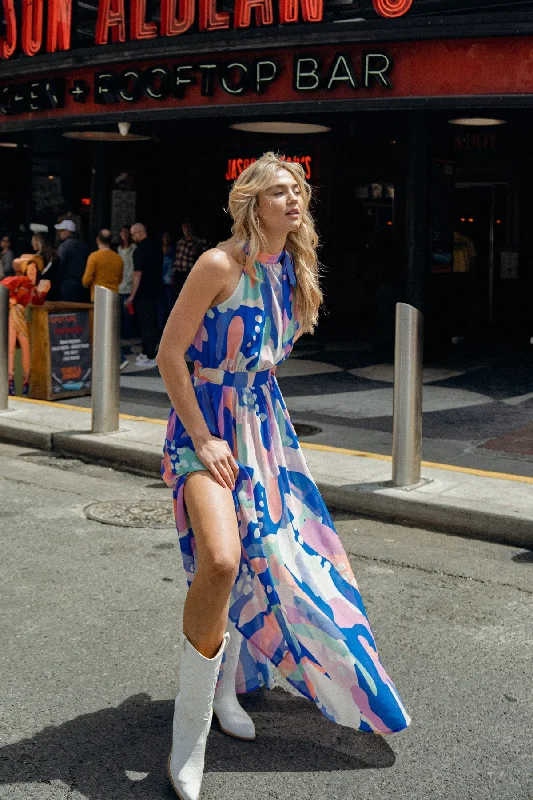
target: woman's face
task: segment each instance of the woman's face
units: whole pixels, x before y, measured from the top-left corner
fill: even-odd
[[[257,213],[263,229],[267,232],[279,234],[287,234],[298,229],[301,224],[304,205],[304,199],[301,193],[299,184],[296,180],[287,170],[281,168],[277,171],[274,184],[268,189],[258,195],[257,202]]]
[[[38,238],[34,236],[33,235],[31,242],[32,247],[36,253],[37,252],[38,252],[40,248],[40,242]]]
[[[125,245],[127,245],[129,240],[129,229],[127,228],[121,228],[120,232],[120,236],[121,242]]]
[[[35,284],[37,279],[37,269],[35,265],[36,264],[31,263],[27,265],[26,275],[30,280],[31,282]]]

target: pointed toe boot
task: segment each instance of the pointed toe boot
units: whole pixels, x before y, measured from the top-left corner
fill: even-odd
[[[239,703],[236,692],[236,675],[243,637],[235,627],[230,626],[230,638],[220,679],[216,688],[213,704],[213,711],[223,732],[235,738],[245,740],[254,740],[256,736],[255,727],[252,719]]]
[[[192,645],[182,633],[180,668],[180,689],[175,701],[172,748],[168,763],[168,772],[171,783],[180,800],[198,800],[200,792],[204,769],[206,740],[211,725],[213,699],[223,655],[230,636],[226,633],[218,653],[211,659],[204,657]]]

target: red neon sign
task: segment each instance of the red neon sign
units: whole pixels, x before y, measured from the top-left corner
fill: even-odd
[[[219,0],[160,0],[161,6],[160,23],[147,18],[147,0],[129,0],[129,20],[126,19],[126,0],[98,0],[98,7],[95,44],[106,45],[111,37],[112,43],[125,42],[129,35],[129,40],[145,40],[165,36],[177,36],[189,30],[196,21],[201,32],[249,28],[253,20],[257,26],[270,26],[274,24],[276,1],[280,24],[299,23],[317,23],[323,19],[324,0],[235,0],[234,14],[218,10]],[[73,0],[47,0],[45,10],[45,0],[22,0],[21,46],[24,53],[30,57],[42,51],[44,22],[46,18],[46,51],[50,53],[70,49],[73,6]],[[0,38],[0,59],[8,59],[15,53],[18,36],[15,0],[1,0],[6,31]],[[390,18],[405,16],[412,6],[414,0],[372,0],[376,13],[383,17]]]
[[[126,42],[126,29],[124,0],[100,0],[98,7],[98,13],[95,40],[97,45],[107,44],[110,29],[112,42]]]
[[[161,36],[173,36],[180,35],[186,31],[193,25],[195,16],[195,7],[194,0],[178,0],[179,4],[179,13],[176,19],[176,6],[177,0],[161,0]]]
[[[405,15],[409,10],[413,4],[413,0],[373,0],[374,7],[377,13],[384,17],[391,18],[399,17]]]
[[[272,0],[235,0],[234,15],[235,13],[235,27],[240,28],[245,28],[250,27],[252,10],[255,10],[255,20],[257,25],[272,25],[274,20]]]
[[[46,49],[48,53],[53,53],[57,50],[70,50],[72,11],[72,0],[50,0],[48,8],[48,23]]]
[[[249,166],[258,159],[254,157],[246,158],[228,159],[225,177],[226,181],[233,181]],[[289,162],[293,162],[301,164],[304,170],[306,181],[312,177],[312,156],[308,155],[302,156],[282,156],[282,160]]]
[[[134,40],[144,40],[157,38],[158,33],[157,24],[154,22],[146,22],[146,0],[131,0],[130,5],[130,38]]]
[[[222,13],[216,10],[216,0],[200,0],[199,7],[199,28],[200,32],[222,30],[230,28],[230,16],[229,12]]]
[[[302,17],[304,21],[309,23],[322,21],[323,13],[323,0],[301,0],[301,5]],[[280,0],[279,9],[280,20],[281,24],[299,22],[299,0]]]
[[[36,55],[41,50],[43,35],[43,0],[23,0],[22,7],[22,48],[25,54],[29,56]]]
[[[3,7],[5,23],[5,36],[0,36],[0,55],[4,60],[12,56],[16,48],[17,40],[17,26],[14,0],[3,0]]]

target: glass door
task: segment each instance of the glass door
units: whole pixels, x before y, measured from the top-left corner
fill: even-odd
[[[461,183],[455,185],[454,206],[454,243],[453,264],[456,304],[456,320],[457,335],[472,335],[476,338],[498,327],[502,317],[504,296],[502,281],[511,279],[515,260],[511,252],[506,249],[508,226],[508,185],[503,183]]]

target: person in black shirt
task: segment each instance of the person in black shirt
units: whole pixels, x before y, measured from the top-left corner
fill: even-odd
[[[125,302],[125,306],[133,306],[136,315],[140,325],[143,351],[136,359],[136,365],[151,368],[156,366],[155,358],[158,340],[157,307],[162,288],[162,265],[163,257],[160,245],[148,237],[145,225],[136,222],[131,228],[131,236],[136,245],[133,255],[134,268],[131,293]]]
[[[15,274],[13,267],[14,254],[12,250],[12,246],[10,236],[6,234],[0,238],[0,279],[11,276]]]
[[[59,257],[59,284],[60,300],[71,302],[89,302],[89,294],[82,284],[82,280],[88,255],[88,247],[76,237],[76,225],[71,219],[66,219],[54,226],[58,233],[60,241],[57,252]]]

